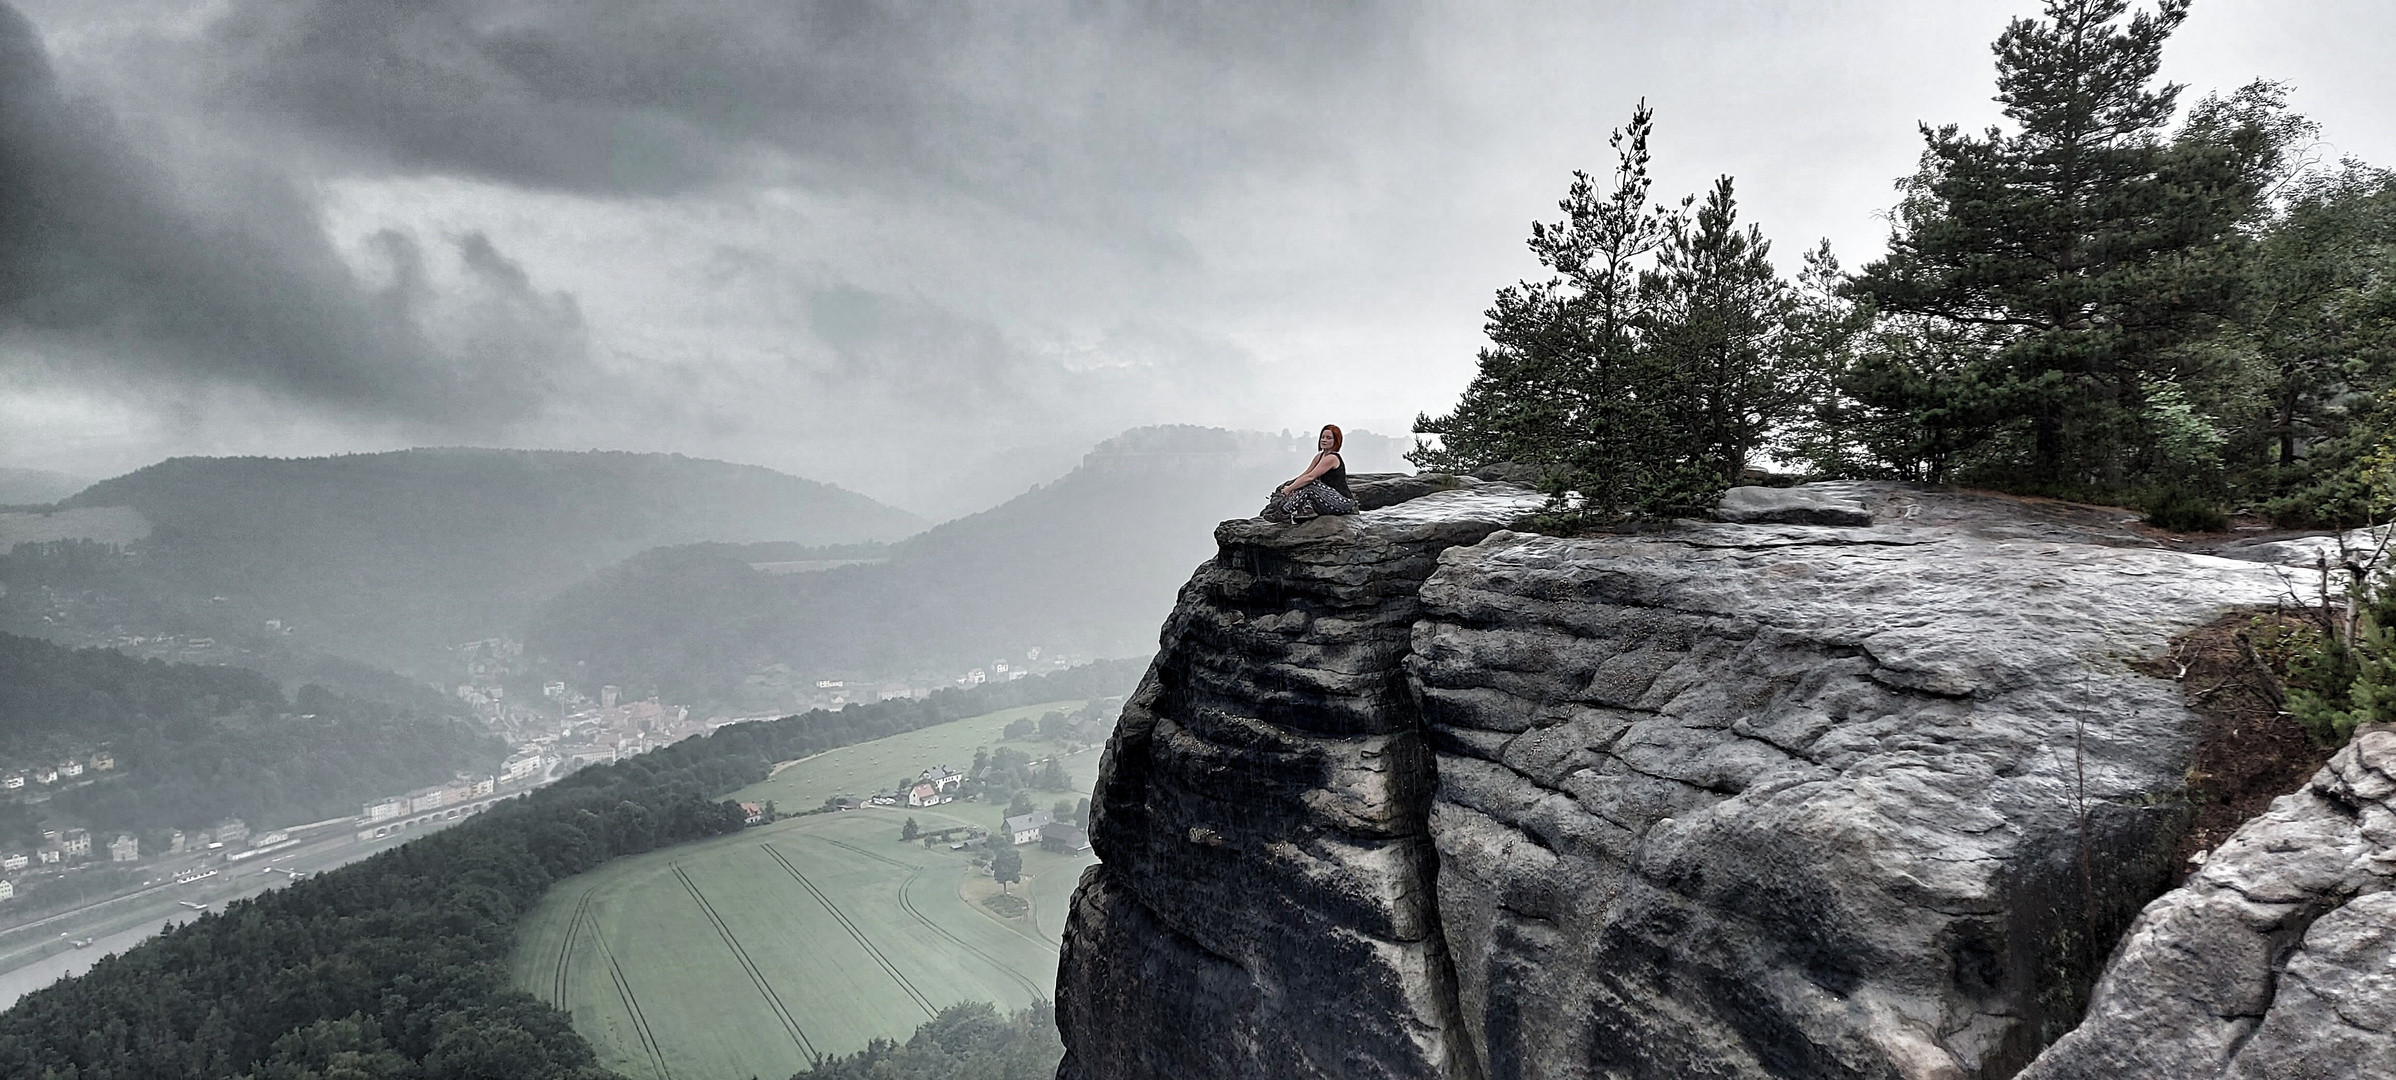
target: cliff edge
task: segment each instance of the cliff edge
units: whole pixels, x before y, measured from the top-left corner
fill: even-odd
[[[1731,508],[1738,522],[1692,523],[1660,533],[1563,539],[1506,531],[1539,497],[1514,485],[1415,481],[1387,508],[1293,526],[1227,521],[1163,631],[1160,653],[1109,744],[1094,805],[1093,840],[1102,859],[1077,891],[1059,975],[1064,1080],[1159,1077],[1990,1078],[2012,1076],[2076,1023],[2114,940],[2169,881],[2165,859],[2187,813],[2178,796],[2199,732],[2175,685],[2132,670],[2178,634],[2235,607],[2271,603],[2284,584],[2271,567],[2161,549],[2099,509],[1866,484],[1816,485]]]

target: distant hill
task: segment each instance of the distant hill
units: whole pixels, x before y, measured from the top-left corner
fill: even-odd
[[[1272,486],[1298,472],[1312,453],[1311,433],[1284,436],[1187,427],[1140,428],[1101,444],[1072,473],[982,513],[943,524],[889,547],[887,561],[793,574],[768,574],[753,553],[711,545],[647,551],[568,590],[543,608],[527,642],[560,673],[686,700],[734,703],[746,674],[776,663],[801,674],[885,677],[955,669],[1021,654],[1032,645],[1101,657],[1149,653],[1179,585],[1215,549],[1211,530],[1219,520],[1256,513]],[[1350,457],[1355,471],[1393,466],[1387,440]]]
[[[109,831],[130,831],[157,842],[169,828],[197,829],[234,816],[266,829],[355,812],[361,801],[445,780],[458,770],[490,771],[505,748],[455,711],[455,703],[421,687],[373,702],[308,684],[288,697],[275,679],[238,667],[144,661],[105,649],[72,650],[36,639],[0,633],[0,771],[21,771],[70,760],[87,763],[103,748],[114,758],[110,768],[27,787],[52,796],[38,808],[0,797],[0,846],[29,847],[40,816]]]
[[[838,544],[896,539],[922,527],[920,520],[853,492],[761,468],[673,455],[468,449],[420,449],[322,458],[177,458],[94,485],[60,504],[65,512],[126,508],[145,518],[149,534],[126,547],[132,557],[95,578],[43,579],[56,606],[46,626],[28,626],[19,587],[41,572],[28,552],[17,552],[10,625],[42,630],[73,624],[94,631],[94,621],[225,636],[252,634],[273,618],[318,648],[427,676],[445,674],[442,648],[473,638],[517,631],[543,601],[597,569],[656,546],[703,541]]]

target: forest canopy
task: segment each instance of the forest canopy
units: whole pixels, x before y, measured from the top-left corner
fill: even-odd
[[[2048,0],[2042,18],[2016,18],[1993,45],[2003,123],[1978,132],[1925,124],[1919,169],[1899,184],[1887,254],[1847,274],[1824,244],[1807,252],[1793,282],[1776,270],[1760,228],[1740,222],[1731,177],[1676,203],[1653,199],[1648,171],[1654,113],[1642,102],[1612,141],[1618,159],[1608,179],[1576,172],[1556,222],[1534,224],[1529,247],[1552,276],[1499,290],[1477,376],[1451,414],[1418,418],[1418,465],[1462,471],[1502,461],[1536,468],[1563,509],[1582,522],[1698,512],[1753,471],[1957,484],[2141,505],[2166,528],[2220,528],[2223,509],[2305,526],[2356,524],[2390,514],[2384,465],[2396,388],[2396,184],[2385,169],[2317,158],[2314,124],[2288,110],[2284,85],[2266,80],[2185,103],[2185,87],[2158,80],[2163,46],[2190,14],[2187,0],[2134,11],[2127,0]]]

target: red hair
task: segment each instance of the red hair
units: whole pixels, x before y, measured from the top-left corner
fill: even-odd
[[[1344,437],[1340,428],[1334,424],[1326,424],[1320,430],[1331,434],[1333,441],[1332,452],[1339,452],[1344,442]]]

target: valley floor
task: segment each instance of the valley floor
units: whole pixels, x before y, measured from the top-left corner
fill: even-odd
[[[717,839],[623,859],[557,885],[521,929],[512,969],[518,986],[566,1010],[609,1067],[636,1078],[781,1078],[804,1069],[815,1054],[854,1053],[874,1037],[903,1040],[936,1011],[959,1001],[990,1001],[1007,1010],[1052,995],[1066,906],[1088,856],[1024,848],[1024,882],[1011,890],[1032,903],[1026,916],[1005,919],[978,901],[997,888],[964,852],[898,839],[906,817],[930,831],[960,825],[996,828],[1002,808],[977,802],[804,815]],[[864,794],[930,765],[970,766],[975,746],[997,747],[1007,721],[1081,703],[1061,701],[974,718],[825,753],[791,766],[734,797],[794,809],[815,807],[832,794]],[[1072,791],[1034,793],[1043,804],[1085,794],[1094,783],[1099,753],[1066,755]],[[1038,758],[1061,750],[1048,743],[1013,743]]]

